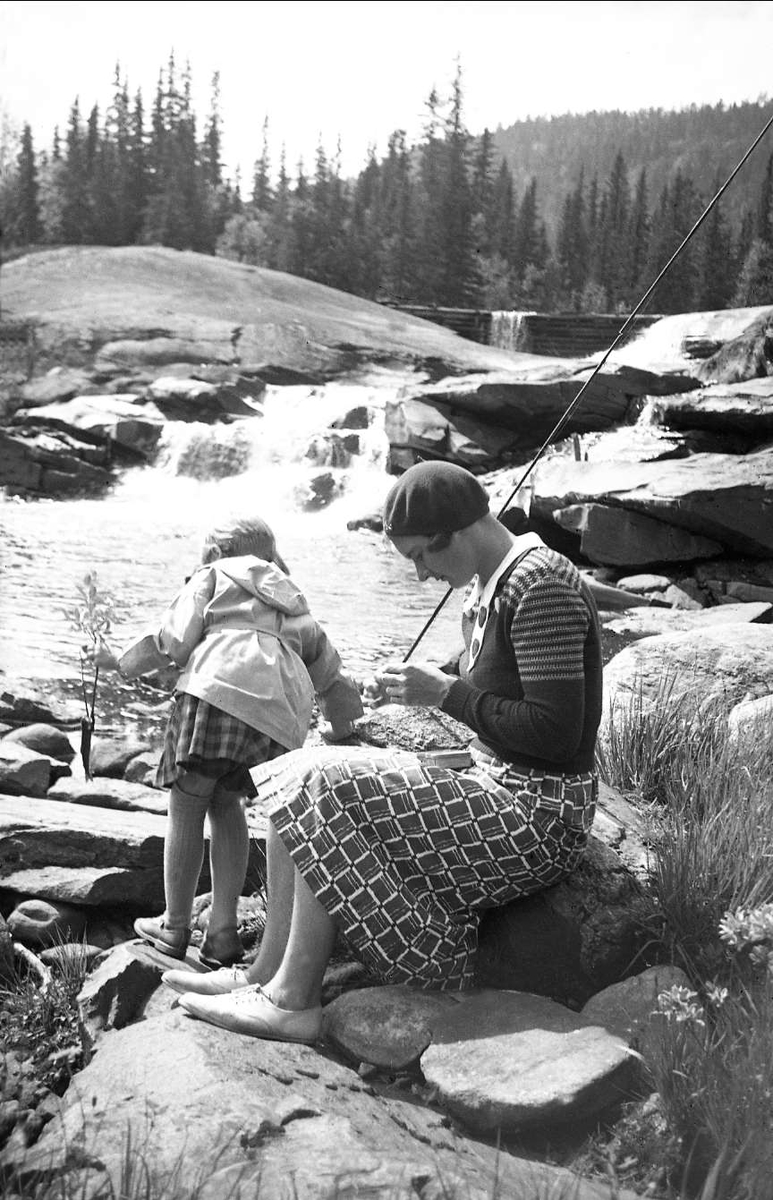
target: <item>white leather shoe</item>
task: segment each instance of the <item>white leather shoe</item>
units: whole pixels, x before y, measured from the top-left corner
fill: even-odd
[[[224,967],[215,971],[204,973],[186,970],[169,970],[162,974],[162,981],[178,993],[193,993],[209,997],[223,995],[249,986],[249,981],[245,969],[238,967]]]
[[[189,992],[183,995],[178,1004],[191,1015],[228,1030],[263,1039],[313,1044],[319,1038],[322,1022],[322,1006],[299,1010],[289,1010],[278,1007],[265,994],[258,984],[232,991],[229,995],[205,996]]]

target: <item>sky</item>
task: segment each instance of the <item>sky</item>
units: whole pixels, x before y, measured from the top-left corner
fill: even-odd
[[[773,96],[773,1],[717,0],[514,2],[507,0],[315,0],[311,2],[200,0],[167,3],[162,0],[82,2],[0,0],[0,116],[12,130],[30,123],[37,149],[47,149],[56,124],[63,129],[76,96],[83,114],[109,102],[117,62],[133,96],[139,88],[147,111],[151,107],[159,74],[173,51],[177,64],[191,63],[194,105],[201,131],[209,110],[212,75],[219,71],[226,174],[233,179],[238,166],[246,183],[261,149],[263,120],[268,119],[269,146],[274,167],[284,144],[291,174],[300,157],[310,169],[319,142],[331,158],[340,140],[342,170],[351,175],[363,168],[371,144],[382,154],[391,131],[404,128],[410,141],[421,136],[430,89],[447,98],[459,63],[461,67],[465,123],[473,135],[530,117],[605,110],[678,109],[697,104],[731,103]]]

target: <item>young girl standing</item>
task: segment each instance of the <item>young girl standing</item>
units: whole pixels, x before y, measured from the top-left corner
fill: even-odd
[[[237,931],[237,905],[246,874],[250,839],[242,800],[256,794],[248,769],[302,746],[308,731],[315,694],[329,727],[324,734],[331,742],[348,736],[363,710],[357,685],[344,674],[338,653],[311,614],[305,598],[289,577],[269,526],[259,517],[232,520],[214,529],[205,538],[200,565],[163,615],[158,629],[127,648],[118,659],[106,651],[100,658],[102,665],[115,665],[124,677],[133,678],[172,663],[181,668],[155,782],[170,789],[164,856],[165,911],[162,916],[136,919],[135,933],[155,948],[175,958],[184,959],[189,942],[192,907],[204,856],[204,819],[209,817],[212,900],[208,930],[200,951],[201,962],[216,969],[241,959],[243,950]]]

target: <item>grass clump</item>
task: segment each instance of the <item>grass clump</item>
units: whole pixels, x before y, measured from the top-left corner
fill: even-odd
[[[659,957],[683,967],[691,984],[660,995],[648,1064],[666,1125],[654,1143],[670,1164],[663,1195],[710,1200],[770,1200],[773,1171],[773,792],[773,744],[769,737],[743,741],[732,736],[727,720],[729,704],[719,697],[701,705],[691,695],[676,695],[674,680],[664,679],[658,695],[646,701],[641,691],[616,710],[602,737],[598,763],[603,780],[647,804],[653,855],[649,894]]]
[[[0,1044],[6,1057],[10,1052],[19,1060],[28,1062],[36,1080],[40,1086],[60,1095],[64,1093],[73,1074],[83,1066],[88,1057],[88,1049],[80,1016],[77,999],[87,973],[87,956],[84,948],[81,954],[68,947],[68,953],[62,955],[44,981],[21,960],[9,982],[0,987]]]

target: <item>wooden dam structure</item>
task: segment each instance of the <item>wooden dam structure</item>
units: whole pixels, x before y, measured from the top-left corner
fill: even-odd
[[[624,314],[542,313],[526,311],[495,311],[482,309],[390,304],[395,309],[442,325],[465,337],[478,342],[517,352],[560,357],[583,356],[605,350],[618,335],[627,318]],[[659,319],[660,315],[637,315],[625,339],[629,340]]]

